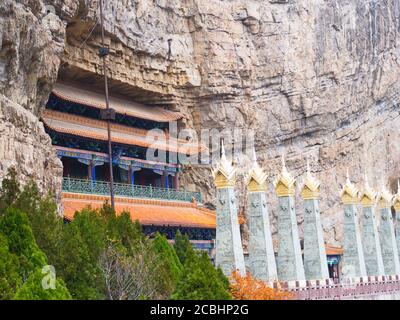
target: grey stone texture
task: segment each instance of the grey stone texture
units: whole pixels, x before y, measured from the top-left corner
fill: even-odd
[[[305,275],[300,245],[296,215],[294,205],[294,198],[291,196],[278,197],[279,204],[278,209],[278,219],[277,223],[278,229],[278,240],[279,246],[277,260],[277,265],[278,277],[280,281],[305,280]]]
[[[396,210],[396,220],[395,231],[396,239],[398,254],[400,254],[400,209],[398,210]],[[399,255],[399,259],[400,261],[400,257]]]
[[[400,266],[397,246],[396,239],[394,231],[393,220],[390,208],[381,208],[380,211],[381,216],[380,223],[380,229],[379,227],[381,245],[383,262],[386,275],[396,275],[400,274]]]
[[[380,242],[374,210],[372,206],[364,206],[362,209],[362,239],[363,249],[365,261],[366,271],[368,276],[380,276],[385,275],[384,265],[383,262]]]
[[[144,103],[169,105],[184,114],[183,126],[197,130],[235,127],[256,130],[256,148],[263,151],[259,160],[272,172],[280,166],[279,156],[284,148],[290,151],[290,163],[296,164],[294,173],[297,177],[305,167],[304,153],[319,161],[318,174],[325,186],[325,201],[320,203],[326,239],[333,245],[341,246],[342,238],[342,219],[341,205],[336,195],[337,175],[343,174],[348,164],[357,172],[362,172],[362,167],[374,167],[376,177],[384,173],[392,177],[400,172],[400,162],[387,159],[400,159],[400,145],[395,137],[399,136],[398,105],[400,99],[399,0],[312,1],[308,0],[285,1],[213,0],[192,1],[182,0],[104,0],[106,39],[109,48],[110,87],[117,93],[130,94]],[[98,19],[98,1],[68,0],[43,0],[29,1],[1,0],[0,5],[0,94],[32,112],[36,119],[40,116],[59,69],[69,70],[72,78],[83,79],[91,72],[101,79],[103,69],[98,54],[99,39],[98,28],[90,35]],[[1,133],[5,143],[21,145],[27,157],[36,156],[37,176],[24,173],[31,171],[30,161],[17,161],[26,181],[32,177],[47,190],[55,183],[61,186],[61,167],[54,153],[38,158],[34,150],[50,149],[52,144],[41,139],[39,149],[27,149],[19,140],[37,141],[35,132],[30,133],[24,122],[6,123],[7,129]],[[191,189],[201,190],[205,201],[216,205],[216,195],[207,166],[190,166],[181,173],[181,185]],[[13,148],[0,153],[0,181],[13,161]],[[239,174],[246,173],[251,163],[241,156]],[[276,212],[271,212],[272,233],[276,236]],[[98,90],[102,90],[102,81],[84,81]],[[56,14],[46,14],[44,4],[54,5]],[[267,197],[269,208],[277,207],[276,197]],[[244,207],[244,191],[238,199]],[[170,56],[167,39],[172,39]],[[50,169],[46,164],[49,159],[54,164]],[[361,180],[361,174],[354,179]]]
[[[362,277],[368,276],[367,275],[362,245],[358,219],[356,205],[354,204],[344,204],[344,229],[343,258],[342,273],[345,278]]]
[[[329,275],[322,227],[320,217],[319,203],[318,199],[306,199],[304,202],[304,223],[303,221],[304,229],[304,263],[305,275],[307,280],[328,279]]]
[[[269,217],[265,192],[249,192],[248,196],[247,213],[248,217],[249,239],[249,266],[251,274],[258,279],[266,281],[272,281],[277,280],[277,271],[271,233]]]
[[[220,267],[226,276],[230,276],[234,270],[238,270],[241,274],[245,274],[245,265],[238,218],[237,206],[233,187],[217,188],[217,211],[216,240],[216,265]]]

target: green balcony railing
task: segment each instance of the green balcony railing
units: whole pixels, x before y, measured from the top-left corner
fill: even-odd
[[[133,198],[147,198],[152,199],[173,200],[190,202],[194,198],[197,202],[201,203],[201,196],[200,192],[192,192],[184,190],[179,190],[163,188],[159,188],[148,186],[135,185],[119,183],[114,183],[114,192],[116,196],[130,197]],[[109,195],[110,191],[109,186],[109,182],[101,181],[95,181],[63,177],[62,190],[65,192],[88,194]]]

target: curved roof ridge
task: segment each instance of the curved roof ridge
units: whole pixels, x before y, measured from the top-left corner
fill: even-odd
[[[117,113],[124,114],[135,117],[158,122],[165,122],[174,121],[183,118],[183,116],[180,112],[176,112],[164,109],[160,107],[149,106],[132,101],[110,96],[109,99],[110,108],[115,109]],[[64,100],[89,106],[100,109],[106,109],[106,105],[104,96],[96,92],[90,91],[63,83],[58,82],[54,86],[52,93],[59,98]]]

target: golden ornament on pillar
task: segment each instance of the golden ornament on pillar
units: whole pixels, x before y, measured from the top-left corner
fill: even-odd
[[[341,191],[340,190],[340,195],[343,203],[346,204],[357,204],[358,202],[358,192],[359,192],[355,185],[350,181],[348,169],[347,171],[346,178],[346,182]]]
[[[235,186],[235,177],[236,169],[232,166],[232,162],[227,160],[225,153],[224,145],[222,141],[221,148],[221,159],[218,165],[212,172],[216,188],[220,188],[233,187]]]
[[[362,206],[367,207],[372,206],[375,204],[377,197],[377,192],[369,185],[367,176],[365,173],[364,181],[364,185],[363,189],[360,193],[360,197],[359,198],[362,205]]]
[[[295,184],[296,184],[295,180],[287,170],[285,163],[284,156],[282,156],[282,168],[281,172],[278,176],[274,182],[275,190],[278,197],[282,197],[293,196],[295,195]]]
[[[301,189],[301,194],[302,198],[306,200],[311,199],[318,199],[320,195],[320,183],[316,178],[312,176],[310,170],[309,162],[307,159],[307,169],[306,176],[305,180]]]
[[[247,187],[249,192],[266,192],[267,190],[267,185],[266,181],[268,176],[261,168],[258,164],[257,161],[255,151],[253,148],[253,164],[252,168],[247,177],[246,182]]]
[[[378,207],[381,208],[390,208],[392,204],[393,196],[387,189],[383,184],[381,190],[377,198],[378,202]]]

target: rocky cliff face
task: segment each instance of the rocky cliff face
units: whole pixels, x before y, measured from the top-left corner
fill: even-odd
[[[10,167],[15,166],[23,184],[30,178],[35,179],[42,190],[52,190],[59,194],[62,172],[61,163],[57,158],[52,147],[51,142],[38,118],[40,112],[44,107],[49,93],[56,78],[64,45],[65,27],[61,20],[55,15],[47,15],[42,1],[19,1],[5,0],[0,3],[0,180]]]
[[[312,170],[322,182],[321,209],[326,241],[339,245],[341,238],[341,212],[338,190],[348,168],[354,181],[360,183],[365,170],[376,185],[382,177],[394,186],[394,180],[400,176],[400,110],[399,106],[400,74],[400,3],[396,0],[328,0],[280,0],[272,1],[238,0],[227,1],[213,0],[117,0],[105,2],[105,25],[110,54],[111,89],[148,103],[165,104],[185,114],[184,126],[198,130],[208,128],[240,128],[245,132],[254,129],[256,146],[260,162],[273,179],[280,167],[280,155],[286,153],[288,169],[300,180],[305,170],[306,157],[310,159]],[[100,86],[102,69],[97,53],[99,41],[97,1],[14,1],[6,0],[0,6],[0,91],[7,99],[4,103],[13,108],[18,105],[36,116],[40,114],[61,62],[60,77],[80,81]],[[30,170],[29,160],[20,162],[20,169],[26,176],[35,175],[39,181],[54,181],[60,174],[59,163],[51,153],[49,139],[38,142],[32,126],[44,133],[40,124],[29,126],[22,122],[7,120],[5,125],[14,130],[12,135],[7,130],[0,138],[13,141],[20,136],[18,129],[23,130],[31,139],[22,139],[20,147],[36,145],[41,151],[35,160],[35,170]],[[214,200],[214,190],[209,167],[191,166],[184,171],[183,184],[201,191],[211,204]],[[17,163],[12,151],[0,147],[0,176],[11,163]],[[239,176],[245,173],[250,161],[246,155],[234,158],[239,168],[238,191],[243,190],[243,179]],[[270,203],[271,215],[274,220],[276,200],[271,183]],[[44,175],[46,160],[51,162],[52,175]],[[301,226],[301,199],[298,203],[299,222]],[[237,194],[242,207],[245,200],[241,192]],[[45,9],[44,4],[54,5],[54,12]]]

